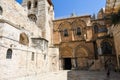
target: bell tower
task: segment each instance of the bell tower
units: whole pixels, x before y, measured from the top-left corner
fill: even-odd
[[[39,28],[40,28],[42,32],[42,36],[40,37],[44,38],[49,41],[50,45],[52,42],[52,32],[53,26],[52,21],[54,18],[54,14],[53,5],[51,0],[23,0],[22,6],[23,6],[28,13],[28,16],[29,20],[35,22],[35,23],[38,27]]]

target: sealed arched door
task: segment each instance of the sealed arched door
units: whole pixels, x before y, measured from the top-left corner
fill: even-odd
[[[112,67],[110,68],[114,70],[116,63],[116,58],[115,54],[113,50],[113,46],[111,42],[107,41],[103,41],[101,44],[102,54],[103,57],[104,55],[104,61],[103,59],[104,64],[104,68],[107,69],[110,67]]]
[[[81,47],[78,47],[76,50],[75,57],[76,55],[76,65],[78,69],[86,69],[88,65],[87,63],[88,61],[87,57],[88,59],[88,54],[85,48]]]

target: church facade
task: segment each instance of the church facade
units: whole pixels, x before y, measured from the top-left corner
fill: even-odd
[[[98,14],[96,19],[95,16],[88,15],[80,16],[72,16],[68,18],[66,18],[55,20],[53,22],[54,27],[53,28],[53,35],[54,35],[53,39],[54,45],[58,46],[59,48],[60,55],[59,55],[61,63],[60,64],[61,69],[65,70],[68,69],[75,69],[82,70],[80,69],[89,70],[101,70],[106,69],[109,63],[113,64],[112,65],[112,69],[114,69],[116,65],[116,55],[114,43],[113,38],[109,33],[109,28],[112,26],[108,26],[107,27],[106,22],[104,19],[105,12],[104,9],[101,9]]]

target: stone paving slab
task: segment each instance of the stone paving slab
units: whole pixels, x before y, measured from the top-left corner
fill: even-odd
[[[42,75],[40,80],[120,80],[120,73],[111,72],[111,76],[109,77],[110,78],[106,77],[106,72],[104,71],[60,71],[56,72],[49,73]]]
[[[109,78],[106,76],[106,72],[104,71],[68,71],[68,77],[67,75],[68,79],[69,80],[120,80],[120,72],[119,74],[114,72],[111,72],[111,74]]]

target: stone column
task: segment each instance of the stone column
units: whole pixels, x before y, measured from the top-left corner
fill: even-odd
[[[119,69],[120,67],[120,66],[119,62],[120,64],[119,59],[119,44],[117,42],[120,40],[118,39],[117,39],[119,35],[116,33],[115,34],[115,30],[113,33],[115,45],[116,54],[117,66]],[[116,32],[117,32],[117,31],[116,30]]]
[[[100,46],[98,49],[98,55],[102,55],[102,50]]]
[[[76,63],[75,58],[73,58],[71,59],[72,65],[72,69],[75,69],[76,67]]]
[[[119,69],[120,67],[120,65],[119,62],[120,64],[119,60],[119,56],[120,55],[116,54],[117,58],[117,65]]]
[[[63,70],[63,59],[61,57],[59,60],[59,69],[62,70]]]
[[[73,53],[72,66],[72,70],[73,68],[76,69],[77,67],[77,59],[75,55],[75,49],[73,49]]]

